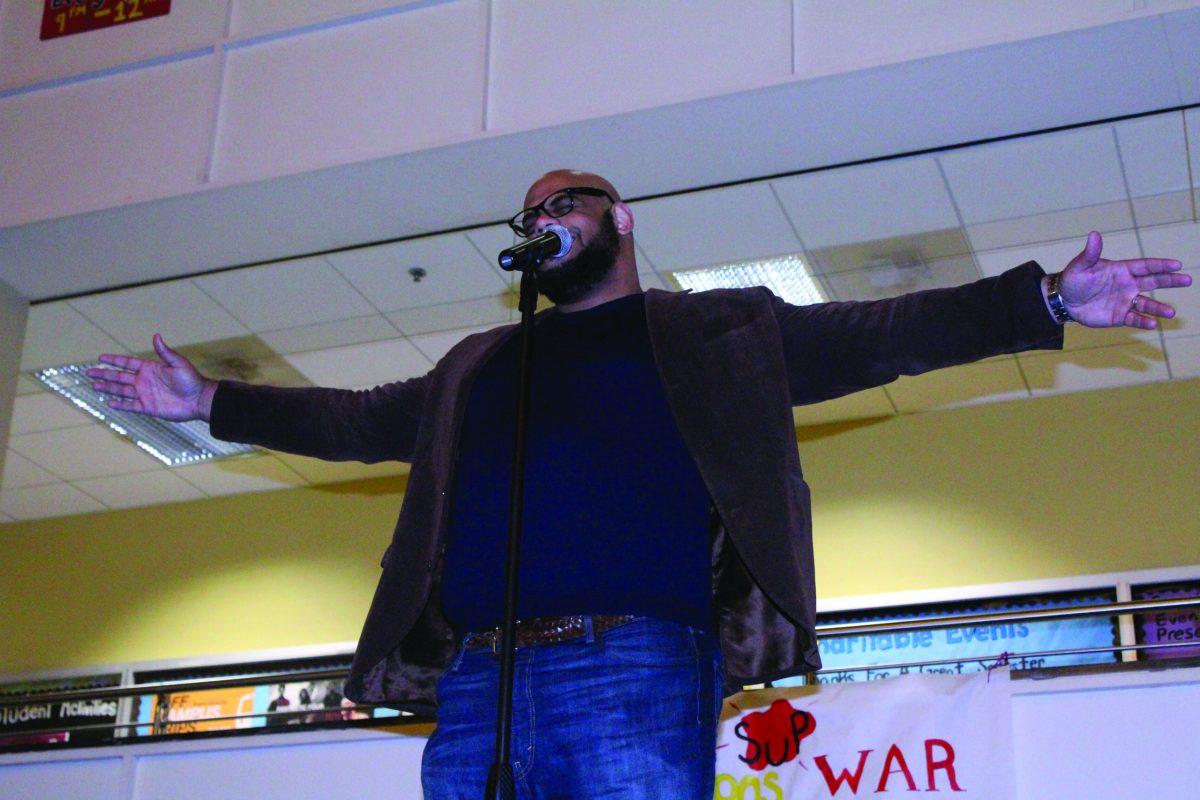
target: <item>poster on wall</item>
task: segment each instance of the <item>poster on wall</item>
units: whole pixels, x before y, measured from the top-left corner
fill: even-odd
[[[45,0],[40,35],[43,41],[92,31],[167,15],[170,10],[171,0]]]
[[[78,700],[40,703],[34,702],[19,706],[6,706],[0,709],[0,747],[9,747],[39,744],[92,743],[111,739],[118,714],[118,701],[114,699]],[[69,730],[76,726],[90,726],[85,729]]]
[[[1135,615],[1138,642],[1142,644],[1160,644],[1183,645],[1194,642],[1196,647],[1178,646],[1146,649],[1139,652],[1139,659],[1156,660],[1196,657],[1200,655],[1200,605],[1159,610]],[[1200,597],[1200,585],[1181,585],[1134,587],[1133,600],[1149,600]]]
[[[341,694],[341,680],[326,680],[244,686],[240,687],[142,696],[136,699],[134,706],[134,721],[138,723],[137,735],[181,734],[206,731],[306,725],[396,716],[398,712],[387,709],[355,709],[353,703]]]
[[[902,795],[1008,800],[1015,796],[1012,736],[1012,716],[1008,669],[970,675],[910,675],[883,682],[758,690],[726,698],[718,733],[715,800],[805,800]],[[663,787],[659,796],[670,796],[669,787]]]

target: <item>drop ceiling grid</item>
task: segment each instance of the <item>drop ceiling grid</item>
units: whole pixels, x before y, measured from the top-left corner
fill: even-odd
[[[211,300],[196,284],[193,279],[183,279],[68,300],[70,305],[132,352],[149,352],[153,334],[160,333],[170,346],[181,346],[247,335],[250,331],[223,308]]]

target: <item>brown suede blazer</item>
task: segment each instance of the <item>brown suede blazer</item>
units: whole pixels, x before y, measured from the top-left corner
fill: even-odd
[[[791,306],[762,288],[691,293],[646,292],[646,312],[652,346],[669,405],[712,498],[716,514],[712,533],[714,614],[730,688],[816,669],[821,665],[815,637],[815,592],[809,491],[799,461],[791,408],[885,384],[900,376],[1032,348],[1061,348],[1062,330],[1047,312],[1038,286],[1043,270],[1031,261],[1004,274],[953,289],[932,290],[881,301]],[[510,325],[464,338],[427,375],[363,391],[272,388],[222,380],[212,405],[211,430],[216,437],[332,460],[411,461],[413,466],[392,543],[382,558],[382,576],[360,637],[345,695],[425,713],[434,710],[436,681],[453,656],[457,645],[439,604],[440,567],[460,424],[474,372],[518,327]]]

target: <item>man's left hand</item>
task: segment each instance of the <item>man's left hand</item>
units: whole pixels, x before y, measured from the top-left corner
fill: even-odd
[[[1150,258],[1123,260],[1101,259],[1102,238],[1099,232],[1091,231],[1084,250],[1063,269],[1059,293],[1072,319],[1088,327],[1107,327],[1126,326],[1150,330],[1157,326],[1157,318],[1172,318],[1175,312],[1172,306],[1149,297],[1145,293],[1158,289],[1190,286],[1191,276],[1179,273],[1183,265],[1178,260]]]

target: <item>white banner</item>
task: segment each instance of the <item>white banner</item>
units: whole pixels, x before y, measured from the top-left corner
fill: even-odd
[[[1010,800],[1015,795],[1012,747],[1012,719],[1008,669],[968,675],[910,675],[866,683],[760,690],[736,695],[725,700],[718,737],[715,800],[807,800],[811,798],[847,798],[920,792],[922,797],[938,794],[963,798]]]

